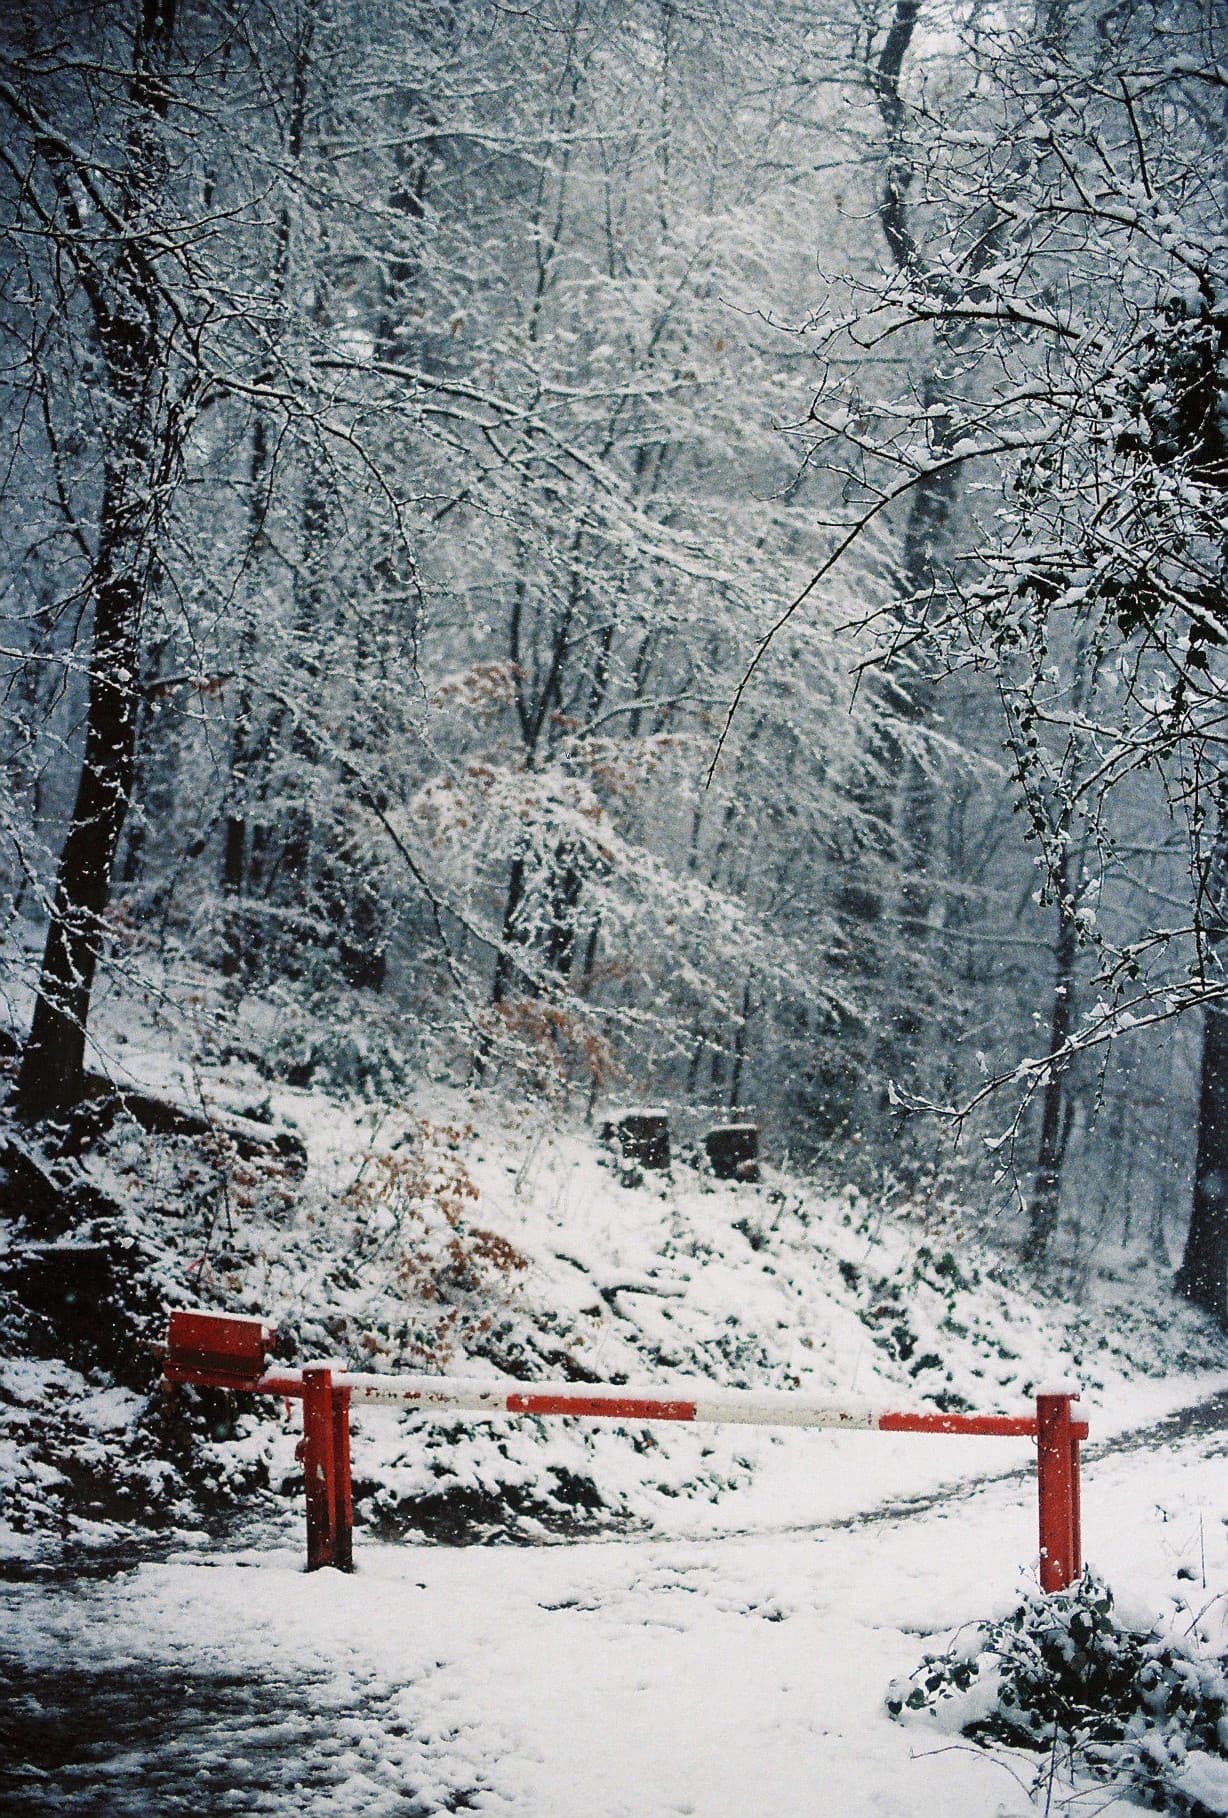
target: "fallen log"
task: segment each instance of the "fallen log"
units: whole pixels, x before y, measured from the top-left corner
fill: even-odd
[[[306,1172],[308,1159],[306,1146],[299,1134],[287,1129],[269,1129],[253,1119],[230,1113],[223,1116],[199,1111],[183,1104],[146,1091],[117,1084],[103,1075],[86,1074],[85,1091],[94,1111],[106,1119],[107,1127],[122,1110],[150,1134],[205,1139],[224,1138],[242,1159],[277,1158],[291,1177],[299,1180]]]
[[[11,1218],[25,1220],[31,1233],[56,1238],[87,1220],[115,1217],[118,1207],[67,1158],[49,1158],[36,1151],[17,1134],[10,1132],[0,1145],[0,1167],[4,1177],[0,1184],[0,1212]]]
[[[77,1139],[105,1134],[122,1109],[149,1134],[196,1138],[225,1137],[241,1158],[277,1157],[291,1177],[300,1180],[306,1171],[309,1156],[301,1136],[285,1128],[273,1129],[238,1113],[210,1114],[135,1086],[123,1086],[103,1074],[87,1071],[84,1077],[84,1102],[75,1120]],[[30,1177],[27,1164],[33,1164],[29,1151],[21,1147],[14,1164],[18,1172],[26,1171],[26,1186],[41,1198],[46,1183]],[[0,1061],[18,1059],[21,1044],[11,1031],[0,1026]],[[1,1165],[10,1165],[0,1156]]]

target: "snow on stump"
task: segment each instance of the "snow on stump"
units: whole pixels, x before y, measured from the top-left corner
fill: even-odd
[[[630,1166],[655,1171],[667,1171],[671,1164],[668,1114],[658,1109],[624,1113],[603,1125],[603,1139],[619,1144],[624,1161]]]
[[[704,1144],[713,1173],[717,1179],[756,1182],[760,1179],[759,1161],[759,1126],[752,1123],[721,1125],[708,1131],[704,1138]]]

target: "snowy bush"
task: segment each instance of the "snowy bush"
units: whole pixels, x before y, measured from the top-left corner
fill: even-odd
[[[372,1154],[340,1201],[352,1221],[353,1248],[341,1259],[366,1275],[385,1276],[394,1283],[405,1314],[396,1320],[395,1360],[400,1367],[444,1371],[489,1333],[528,1261],[505,1236],[476,1224],[470,1215],[481,1194],[459,1155],[460,1146],[474,1132],[414,1118],[394,1151]],[[361,1342],[367,1351],[391,1356],[394,1342],[388,1332],[367,1334]]]
[[[945,1654],[927,1656],[908,1678],[893,1682],[887,1697],[887,1709],[897,1720],[931,1722],[945,1732],[1064,1756],[1072,1772],[1115,1782],[1146,1805],[1192,1818],[1228,1813],[1228,1685],[1222,1660],[1198,1653],[1190,1632],[1171,1631],[1160,1621],[1139,1628],[1120,1620],[1109,1588],[1089,1572],[1065,1592],[1027,1597],[1009,1617],[964,1630]]]

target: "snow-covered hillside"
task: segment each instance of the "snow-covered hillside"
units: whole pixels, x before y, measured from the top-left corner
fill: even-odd
[[[1098,1434],[1198,1392],[1189,1375],[1223,1366],[1224,1343],[1197,1314],[1144,1288],[1123,1259],[1085,1299],[1040,1296],[1007,1259],[970,1242],[954,1212],[882,1211],[851,1193],[833,1195],[771,1166],[757,1185],[715,1181],[684,1143],[670,1173],[632,1171],[588,1130],[543,1111],[514,1114],[489,1095],[434,1092],[411,1107],[379,1112],[285,1089],[254,1106],[231,1071],[229,1086],[196,1087],[218,1120],[245,1108],[304,1139],[309,1160],[303,1179],[276,1154],[242,1156],[220,1126],[215,1143],[149,1134],[123,1117],[91,1151],[86,1171],[113,1214],[77,1226],[72,1241],[99,1240],[129,1260],[119,1366],[57,1344],[55,1322],[26,1322],[3,1365],[5,1548],[19,1554],[58,1546],[64,1536],[101,1543],[149,1525],[176,1529],[235,1517],[298,1522],[297,1418],[275,1405],[189,1394],[169,1408],[152,1388],[153,1366],[136,1341],[159,1337],[166,1306],[191,1304],[264,1314],[281,1329],[280,1354],[297,1361],[335,1355],[365,1367],[610,1382],[682,1382],[806,1389],[900,1406],[1009,1410],[1054,1376],[1078,1376]],[[824,1444],[753,1431],[423,1418],[371,1411],[356,1419],[354,1470],[359,1523],[378,1531],[450,1538],[571,1533],[631,1526],[675,1534],[740,1521],[829,1515],[966,1470],[968,1440],[916,1446],[882,1437],[826,1470]],[[764,1467],[788,1447],[821,1499],[782,1508],[779,1472]],[[986,1470],[1023,1462],[1027,1449],[986,1441]],[[10,1234],[10,1284],[29,1233]]]

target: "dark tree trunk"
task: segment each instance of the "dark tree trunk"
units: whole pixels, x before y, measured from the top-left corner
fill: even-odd
[[[254,625],[249,619],[241,639],[240,674],[232,733],[229,800],[223,849],[222,884],[224,902],[222,972],[231,978],[258,961],[258,922],[245,910],[244,899],[253,895],[267,842],[268,828],[249,821],[269,759],[269,727],[256,724],[252,681],[256,650]],[[274,451],[267,412],[258,406],[254,415],[248,480],[249,560],[259,588],[267,578],[266,533],[274,480]],[[298,15],[286,152],[290,174],[297,181],[304,147],[309,70],[318,12],[318,0],[309,0]],[[280,325],[286,302],[291,261],[292,213],[288,196],[278,212],[271,277],[274,320]],[[271,385],[276,369],[270,360],[257,375],[257,384]]]
[[[934,978],[918,967],[933,944],[934,874],[940,860],[938,790],[914,740],[905,741],[889,728],[880,738],[881,768],[895,784],[894,802],[882,804],[881,817],[891,828],[892,851],[901,872],[896,911],[904,942],[900,952],[905,970],[888,979],[893,1005],[875,1061],[883,1082],[908,1082],[922,1055],[922,1037],[935,1024],[941,993]],[[869,73],[873,93],[887,136],[887,157],[878,199],[878,222],[897,270],[924,282],[926,249],[909,199],[917,172],[901,78],[923,12],[918,0],[895,0],[877,60]],[[936,464],[912,487],[899,567],[902,600],[917,620],[925,618],[929,596],[942,596],[946,586],[941,561],[960,494],[957,468]],[[949,408],[951,350],[968,344],[977,331],[972,322],[954,329],[923,377],[923,400],[933,462],[941,462],[954,444],[954,424]],[[896,665],[885,665],[888,703],[897,721],[922,730],[935,722],[934,686],[919,670],[904,679]],[[995,256],[1009,223],[1004,213],[980,235],[963,274],[970,290]],[[909,1141],[916,1146],[915,1120],[908,1121]],[[903,1144],[905,1129],[897,1121],[896,1140]],[[906,1158],[907,1169],[921,1157]]]
[[[509,951],[511,945],[523,937],[518,923],[525,892],[525,858],[519,852],[512,861],[502,927],[502,942],[495,964],[492,991],[492,1005],[497,1007],[505,1001],[511,980],[517,969]]]
[[[915,964],[928,941],[932,899],[931,874],[936,823],[933,782],[914,750],[895,730],[900,722],[924,728],[932,717],[931,687],[915,672],[905,684],[894,666],[886,664],[881,679],[886,722],[874,736],[869,777],[854,796],[864,823],[837,890],[836,908],[857,966],[879,974],[878,985],[889,1002],[870,1053],[860,1062],[879,1083],[878,1110],[890,1123],[898,1152],[905,1147],[905,1125],[888,1111],[890,1082],[907,1080],[914,1070],[920,1037],[929,1020],[930,996]],[[918,0],[896,0],[877,58],[867,75],[886,133],[886,157],[877,203],[878,221],[893,263],[901,273],[921,269],[909,199],[915,173],[906,132],[906,108],[901,89],[902,72],[921,13]],[[954,486],[948,471],[921,477],[911,494],[897,574],[901,602],[919,602],[935,583],[935,552],[945,532],[954,500]],[[898,964],[876,952],[875,940],[862,935],[892,921],[905,939]],[[942,381],[933,369],[924,378],[927,411],[942,402]],[[940,453],[944,419],[935,412],[935,453]],[[876,861],[895,868],[898,881],[892,888]],[[851,1113],[853,1098],[846,1093],[841,1122]]]
[[[160,711],[160,678],[168,641],[163,639],[154,647],[144,667],[137,721],[135,766],[124,853],[118,868],[121,882],[126,886],[139,884],[144,876],[149,824],[155,813],[155,803],[163,812],[171,807],[167,777],[155,777],[152,761],[152,722]]]
[[[222,887],[224,899],[222,973],[233,978],[250,959],[251,928],[241,906],[249,873],[249,837],[248,814],[250,772],[258,755],[253,735],[253,698],[248,676],[251,654],[252,632],[249,624],[240,658],[241,668],[231,741],[229,806],[226,817],[222,869]],[[267,423],[260,411],[254,420],[249,473],[252,560],[256,561],[268,508],[269,451]]]
[[[1055,981],[1048,1052],[1049,1066],[1042,1102],[1041,1132],[1029,1212],[1029,1246],[1034,1258],[1044,1257],[1055,1233],[1058,1216],[1062,1169],[1070,1126],[1066,1113],[1065,1066],[1062,1057],[1072,1029],[1077,941],[1073,919],[1065,907],[1069,896],[1068,864],[1064,859],[1057,874],[1059,925],[1055,954]]]
[[[169,50],[173,24],[173,0],[143,0],[135,44],[131,97],[135,112],[120,207],[132,237],[116,254],[109,273],[103,274],[86,247],[77,270],[91,307],[111,404],[98,535],[91,580],[93,617],[85,748],[71,821],[61,853],[33,1020],[18,1073],[17,1106],[31,1120],[63,1113],[82,1095],[86,1030],[116,854],[132,794],[135,767],[142,612],[156,563],[159,528],[155,502],[166,489],[177,451],[167,423],[165,357],[156,284],[140,242],[142,229],[154,213],[164,154],[148,117],[165,115],[168,97],[158,75]],[[68,177],[56,170],[63,191]]]
[[[227,815],[223,852],[222,884],[225,901],[223,949],[221,968],[224,976],[233,977],[238,973],[247,953],[247,939],[240,904],[246,878],[247,842],[247,823],[245,814],[236,804]],[[245,683],[240,685],[240,708],[237,713],[231,772],[231,790],[236,793],[244,787],[243,771],[237,759],[241,743],[240,727],[247,721],[248,693]]]
[[[346,916],[338,947],[339,960],[343,976],[350,985],[377,993],[383,991],[387,978],[386,928],[383,905],[377,893],[363,881],[352,877],[349,881],[348,899],[345,906]]]
[[[733,1066],[727,1105],[731,1111],[736,1109],[740,1099],[747,1041],[748,1026],[752,1005],[752,977],[748,975],[744,985],[740,1016],[735,1029]]]
[[[550,914],[546,953],[547,963],[563,978],[569,977],[573,968],[575,954],[577,914],[583,886],[576,845],[565,839],[560,841],[555,851],[550,890]]]
[[[581,976],[583,989],[586,993],[591,989],[594,976],[596,959],[600,930],[600,917],[596,917],[590,927],[584,953]]]
[[[1206,1012],[1203,1043],[1193,1209],[1182,1264],[1176,1283],[1178,1291],[1208,1311],[1228,1329],[1228,1009],[1213,1004]]]
[[[21,1114],[34,1120],[70,1109],[81,1097],[87,1020],[111,886],[112,869],[130,799],[134,770],[137,697],[130,678],[136,675],[143,580],[127,566],[115,505],[104,505],[103,548],[97,585],[85,753],[70,825],[61,854],[33,1022],[23,1055],[17,1089]]]
[[[1176,1290],[1212,1314],[1221,1325],[1228,1329],[1228,1005],[1219,999],[1208,1005],[1205,1016],[1201,1069],[1193,1207],[1182,1263],[1176,1281]],[[1216,831],[1206,878],[1205,938],[1210,957],[1218,966],[1218,983],[1223,984],[1223,962],[1228,953],[1228,781],[1218,791]]]

